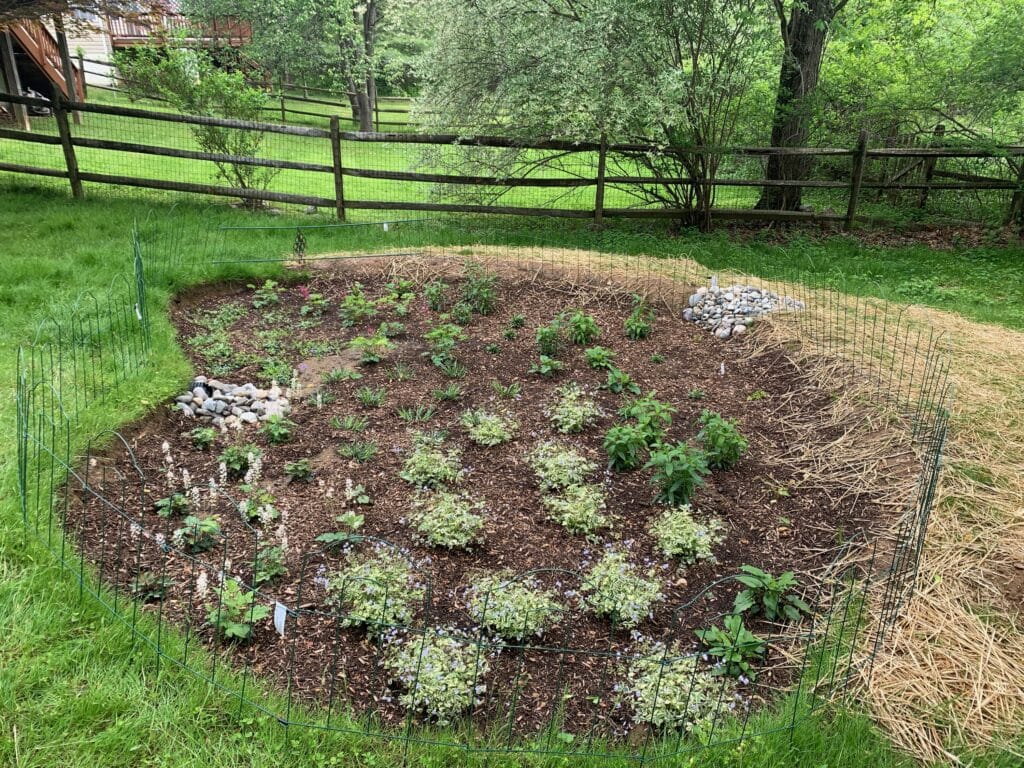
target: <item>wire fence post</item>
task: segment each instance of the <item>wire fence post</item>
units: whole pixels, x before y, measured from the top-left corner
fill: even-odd
[[[924,188],[921,190],[917,206],[920,210],[925,207],[929,194],[929,187],[932,181],[938,158],[933,156],[925,158],[924,165],[923,178]],[[941,147],[945,131],[945,124],[939,124],[935,127],[931,147]]]
[[[345,210],[341,139],[340,122],[338,116],[331,116],[330,121],[330,138],[332,151],[333,171],[335,190],[335,205],[337,218],[341,221],[345,221]]]
[[[607,152],[607,134],[602,132],[600,142],[596,182],[594,218],[593,224],[594,228],[600,228],[603,224],[606,168]]]
[[[10,31],[0,31],[0,63],[3,67],[1,72],[4,88],[10,94],[18,95],[22,94],[22,89],[18,71],[16,66],[11,35]],[[10,103],[11,111],[20,130],[30,132],[31,126],[26,105],[17,103]]]
[[[1005,223],[1009,227],[1016,223],[1021,234],[1024,235],[1024,155],[1018,158],[1018,170],[1016,179],[1018,186],[1013,193],[1010,203]]]
[[[77,160],[72,142],[70,127],[68,121],[67,113],[59,87],[55,85],[53,89],[52,106],[67,169],[73,197],[80,198],[85,196],[80,178]]]
[[[859,200],[865,167],[868,138],[867,130],[863,129],[860,133],[853,157],[850,193],[848,207],[844,223],[844,230],[848,231],[852,227]]]
[[[84,56],[83,52],[80,49],[77,53],[78,69],[81,74],[81,101],[86,101],[88,94],[88,89],[86,79]]]

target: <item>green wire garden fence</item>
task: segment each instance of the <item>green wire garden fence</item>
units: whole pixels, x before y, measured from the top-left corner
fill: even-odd
[[[96,405],[116,401],[122,384],[152,374],[151,323],[146,279],[183,285],[252,275],[268,263],[289,262],[299,271],[324,263],[344,263],[349,276],[417,266],[451,270],[471,257],[525,280],[558,281],[601,291],[613,285],[679,313],[710,272],[696,263],[547,248],[542,239],[474,245],[473,221],[405,220],[362,225],[289,225],[180,231],[174,242],[154,243],[145,263],[140,232],[132,232],[133,268],[102,294],[86,293],[62,314],[46,319],[19,352],[17,400],[18,478],[24,524],[78,583],[81,597],[99,602],[150,653],[157,666],[178,667],[236,698],[240,712],[260,711],[291,732],[300,728],[398,744],[410,760],[421,747],[482,755],[561,756],[657,763],[775,731],[789,731],[864,675],[912,593],[941,463],[951,389],[942,340],[895,304],[847,296],[840,286],[798,276],[743,280],[796,298],[802,307],[777,321],[789,334],[780,340],[799,364],[831,372],[836,387],[852,386],[875,409],[899,423],[915,456],[913,491],[885,531],[860,531],[834,548],[834,560],[803,586],[811,615],[798,625],[767,627],[760,634],[775,661],[769,674],[739,681],[707,675],[707,654],[682,630],[652,640],[612,624],[605,638],[583,640],[576,602],[583,568],[550,567],[509,575],[479,599],[483,607],[473,616],[435,587],[420,555],[384,539],[354,534],[286,553],[289,589],[280,589],[258,577],[267,535],[248,521],[226,533],[152,518],[154,504],[169,494],[168,472],[145,471],[131,440],[97,418]],[[516,583],[529,583],[564,598],[545,635],[501,640],[483,629],[494,595]],[[327,576],[342,556],[374,556],[405,564],[410,579],[400,586],[372,575],[330,585]],[[191,501],[213,515],[238,515],[240,497],[226,483],[195,481]],[[243,626],[261,618],[259,645],[276,649],[271,659],[252,652],[254,644],[217,642],[212,625],[232,617]],[[672,613],[676,620],[701,610],[706,595],[738,587],[734,576],[707,585]],[[328,600],[330,591],[373,593],[379,613],[342,608]],[[450,716],[430,721],[419,711],[430,696],[447,696]],[[399,670],[382,649],[400,642],[407,652]],[[342,640],[366,629],[378,642],[355,644]],[[397,617],[391,609],[396,595],[407,602],[407,612]],[[718,613],[705,615],[705,627],[728,622]],[[768,721],[757,715],[768,706],[777,713]],[[438,663],[451,665],[438,684]],[[522,615],[524,629],[540,616]],[[209,546],[193,546],[200,535]]]

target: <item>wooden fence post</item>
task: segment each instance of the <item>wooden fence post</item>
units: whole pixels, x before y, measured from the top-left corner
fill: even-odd
[[[607,137],[606,133],[602,132],[600,140],[595,196],[594,220],[593,223],[594,228],[600,228],[603,224],[606,168],[607,150]]]
[[[0,30],[0,64],[2,64],[2,78],[5,90],[10,93],[16,95],[21,95],[22,91],[14,56],[12,41],[10,32]],[[28,114],[27,105],[11,103],[10,107],[14,118],[20,129],[27,132],[31,130],[31,124]]]
[[[336,216],[341,221],[345,220],[344,186],[343,179],[340,121],[338,116],[331,116],[330,125],[334,181],[335,185],[335,198]]]
[[[55,85],[53,88],[52,107],[64,156],[73,197],[80,198],[85,195],[79,175],[79,170],[76,157],[71,139],[71,135],[67,112],[64,107],[63,100],[59,87]]]
[[[923,182],[926,186],[920,192],[917,208],[924,208],[929,194],[929,190],[928,186],[932,181],[938,158],[934,157],[926,157],[924,165],[923,178]],[[935,147],[941,146],[945,131],[945,124],[937,124],[934,130],[933,140],[930,146]]]
[[[64,79],[68,100],[73,101],[80,101],[75,76],[62,16],[58,14],[54,18],[54,23],[56,34],[56,40],[61,62],[61,68]],[[77,111],[72,111],[72,119],[76,125],[81,124],[81,114]]]
[[[844,230],[848,231],[852,226],[858,205],[866,162],[866,157],[868,138],[867,130],[862,130],[858,138],[858,142],[853,156],[849,202],[844,224]]]
[[[1007,215],[1005,225],[1010,226],[1017,224],[1022,235],[1024,235],[1024,156],[1018,156],[1019,168],[1018,166],[1017,181],[1018,187],[1013,193]]]
[[[81,100],[84,101],[88,98],[88,89],[84,64],[84,54],[80,49],[77,54],[79,71],[81,74],[82,80],[81,85],[82,87]]]

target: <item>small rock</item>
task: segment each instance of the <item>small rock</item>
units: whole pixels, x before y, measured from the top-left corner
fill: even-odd
[[[692,321],[694,316],[694,312],[692,308],[688,308],[683,311],[683,319],[688,322]]]
[[[715,335],[720,339],[728,339],[731,333],[731,328],[727,326],[724,326],[715,331]]]
[[[733,335],[741,335],[747,331],[747,327],[742,324],[738,324],[733,327],[732,332]]]
[[[188,418],[195,418],[195,414],[194,412],[188,403],[179,402],[177,405],[177,409],[184,415]]]
[[[244,423],[251,424],[256,424],[259,420],[258,416],[254,412],[249,411],[243,413],[239,416],[239,420]]]
[[[193,398],[191,394],[181,395],[176,397],[175,399],[176,403],[187,404],[191,403]]]

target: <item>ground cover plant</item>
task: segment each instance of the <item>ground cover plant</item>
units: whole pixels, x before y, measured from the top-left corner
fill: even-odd
[[[556,348],[565,379],[529,376],[537,340],[528,333],[506,338],[509,327],[550,327],[551,307],[564,300],[555,288],[501,280],[475,288],[488,314],[476,313],[467,327],[450,324],[430,311],[428,292],[410,277],[402,332],[389,340],[389,366],[363,364],[361,349],[343,362],[330,356],[396,318],[391,286],[370,274],[354,280],[342,268],[303,275],[304,286],[338,306],[358,282],[359,303],[372,303],[375,313],[352,323],[340,315],[277,340],[281,360],[297,373],[284,392],[294,404],[286,421],[197,444],[190,438],[175,441],[174,459],[203,482],[212,476],[226,496],[243,497],[245,516],[204,497],[201,516],[179,523],[181,547],[206,556],[213,571],[219,553],[259,589],[260,605],[298,588],[338,623],[342,644],[370,635],[374,648],[391,646],[390,630],[440,628],[457,638],[483,631],[510,643],[599,644],[603,635],[626,652],[633,638],[626,630],[705,634],[713,658],[725,641],[712,634],[714,614],[727,612],[735,595],[715,592],[679,627],[673,609],[701,594],[702,586],[751,562],[771,572],[786,572],[794,545],[826,541],[838,518],[854,529],[880,513],[867,500],[835,510],[823,488],[779,498],[763,489],[796,486],[791,467],[771,460],[785,445],[785,414],[766,407],[767,399],[748,399],[755,387],[774,396],[791,390],[793,378],[780,354],[771,375],[691,326],[666,314],[639,338],[624,323],[643,305],[627,294],[586,303],[586,313],[601,330],[602,353],[567,338]],[[408,671],[396,671],[385,685],[400,690],[381,700],[374,652],[340,659],[356,710],[372,699],[383,722],[399,722],[408,708],[434,722],[454,717],[454,710],[431,710],[409,687]],[[742,462],[728,472],[708,468],[699,433],[705,407],[736,421],[749,443]],[[271,319],[239,315],[223,325],[224,338],[243,349],[255,336],[244,332],[247,322],[265,326],[302,317],[303,294],[285,290]],[[237,304],[251,289],[230,284],[180,303],[174,315],[182,333],[223,303]],[[498,564],[504,574],[540,569],[502,597],[505,606],[489,620],[479,604],[480,587]],[[731,358],[727,387],[714,363],[678,378],[671,365],[709,347]],[[595,713],[591,698],[612,702],[610,690],[570,699],[563,714],[569,727],[582,727]],[[274,631],[266,618],[252,623],[250,639],[233,651],[256,661],[265,654]],[[490,662],[487,685],[506,686],[511,660],[500,652]],[[756,674],[780,684],[787,676],[772,655],[756,658]],[[775,524],[763,511],[795,520],[786,539],[771,535]],[[828,408],[829,395],[810,388],[799,407]],[[594,359],[621,364],[618,392],[605,386],[609,370]],[[552,710],[539,707],[516,727],[524,735]],[[555,706],[544,673],[529,694]],[[305,377],[321,396],[314,402],[293,396]],[[140,447],[140,463],[163,466],[164,454]],[[446,276],[449,293],[461,295],[466,273]],[[468,371],[456,386],[444,367],[455,360]],[[311,676],[300,689],[315,702],[324,692]],[[531,661],[541,673],[561,662],[549,655]],[[200,538],[202,520],[219,521],[220,531]],[[162,606],[181,615],[172,584]],[[747,610],[748,623],[757,630],[769,617]],[[611,716],[610,734],[630,720],[625,712]],[[686,395],[696,384],[708,394],[698,405]],[[510,353],[496,357],[479,353],[498,343]],[[585,687],[613,680],[594,671]],[[361,378],[319,372],[351,370],[357,365]],[[736,695],[751,697],[753,689],[741,681]],[[318,568],[300,565],[311,550]],[[488,703],[474,699],[465,703],[487,711]],[[651,355],[663,356],[665,365],[650,365]],[[314,675],[313,661],[299,676]],[[454,385],[455,396],[438,397]]]

